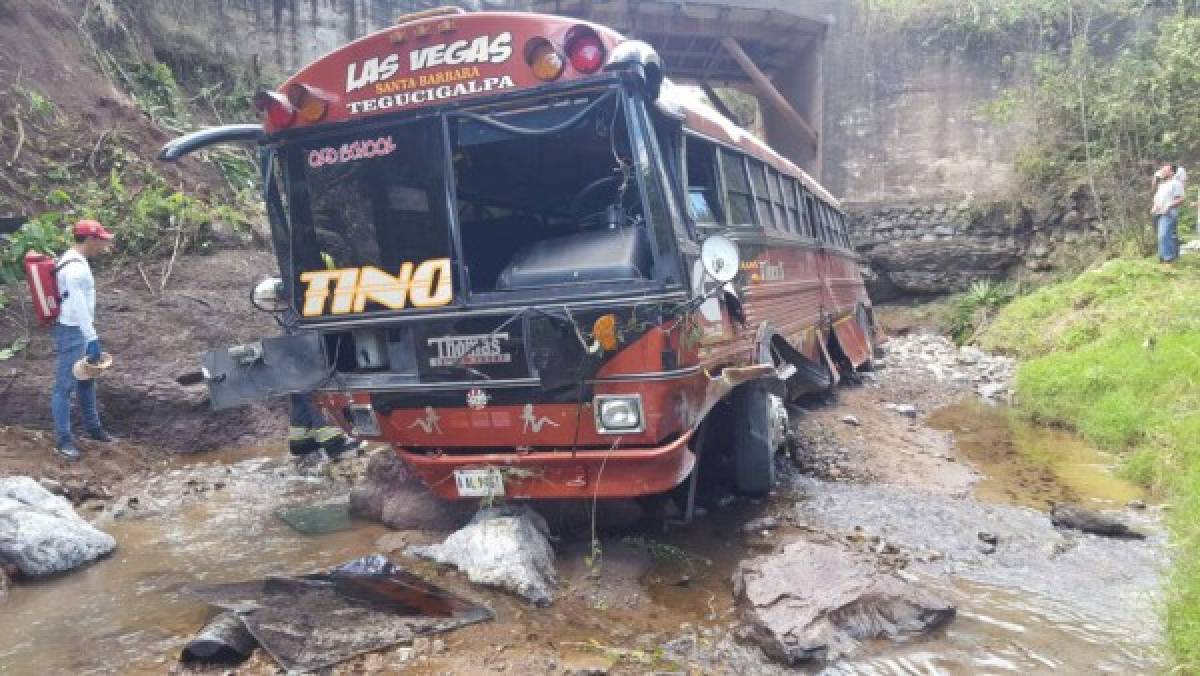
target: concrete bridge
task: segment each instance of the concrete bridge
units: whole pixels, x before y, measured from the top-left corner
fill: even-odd
[[[818,178],[822,175],[825,101],[824,62],[825,42],[834,17],[834,0],[532,0],[533,9],[595,21],[652,44],[662,56],[669,76],[677,82],[699,85],[722,114],[733,117],[715,89],[730,88],[746,91],[758,99],[763,115],[768,143]]]

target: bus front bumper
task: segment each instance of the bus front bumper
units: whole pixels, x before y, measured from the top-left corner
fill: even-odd
[[[503,482],[503,497],[510,499],[564,499],[627,498],[664,493],[681,484],[690,474],[697,459],[688,445],[693,433],[688,432],[666,445],[648,448],[626,448],[607,450],[510,452],[478,454],[437,454],[415,453],[397,446],[396,453],[436,495],[445,500],[477,499],[490,497],[472,490],[460,489],[462,476],[476,478],[486,474]],[[492,494],[500,498],[499,490]]]

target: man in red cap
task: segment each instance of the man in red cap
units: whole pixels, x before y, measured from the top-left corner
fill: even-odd
[[[95,220],[81,220],[73,227],[74,245],[57,260],[56,279],[61,298],[60,313],[54,331],[56,358],[56,379],[51,402],[56,434],[56,452],[68,460],[79,460],[80,452],[74,443],[71,429],[70,398],[73,390],[78,392],[79,403],[87,434],[94,442],[111,443],[115,441],[104,429],[99,418],[94,380],[76,380],[72,366],[85,355],[90,363],[99,362],[101,347],[94,324],[95,312],[95,285],[88,259],[103,254],[111,247],[113,235]]]

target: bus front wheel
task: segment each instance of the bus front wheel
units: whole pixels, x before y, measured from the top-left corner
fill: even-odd
[[[733,422],[731,449],[733,453],[735,469],[735,487],[738,493],[756,497],[765,495],[773,488],[775,481],[775,454],[786,438],[786,411],[780,398],[772,395],[763,381],[754,381],[741,386],[732,392]]]

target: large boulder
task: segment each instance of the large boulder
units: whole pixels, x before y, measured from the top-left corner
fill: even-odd
[[[69,502],[49,492],[32,478],[20,476],[0,478],[0,559],[16,566],[23,575],[40,576],[64,572],[109,553],[115,548],[116,542],[111,536],[98,530],[76,514]]]
[[[507,506],[480,510],[467,526],[453,533],[441,544],[409,547],[406,553],[455,567],[464,572],[472,583],[501,587],[513,592],[540,606],[549,605],[553,599],[553,591],[557,584],[554,552],[548,540],[548,528],[544,518],[527,506]]]
[[[929,631],[952,618],[956,611],[949,603],[928,591],[912,585],[892,574],[880,573],[868,563],[835,546],[801,542],[788,544],[779,552],[741,562],[733,575],[734,591],[741,605],[745,635],[760,645],[769,656],[792,665],[813,660],[834,660],[854,652],[861,641],[901,637]]]
[[[468,503],[452,503],[441,500],[419,481],[400,461],[392,451],[384,450],[371,457],[363,480],[352,489],[350,495],[350,511],[357,516],[382,523],[395,530],[419,530],[450,531],[456,529],[468,520],[475,505]]]

